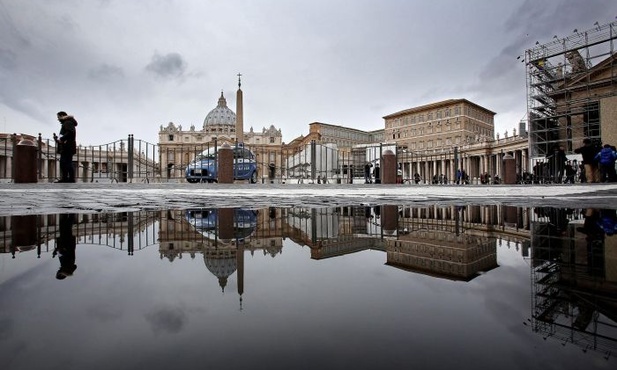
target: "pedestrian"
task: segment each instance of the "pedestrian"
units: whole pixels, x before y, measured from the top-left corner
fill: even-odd
[[[595,155],[595,159],[599,164],[600,174],[601,172],[600,178],[601,182],[613,182],[615,178],[615,162],[617,158],[617,153],[609,144],[605,144],[601,151]]]
[[[566,178],[564,182],[565,183],[575,184],[576,167],[576,165],[575,164],[574,166],[570,160],[568,160],[565,167],[565,174]]]
[[[371,172],[372,164],[369,162],[367,162],[364,167],[364,170],[365,184],[369,184],[372,183]]]
[[[375,166],[374,170],[375,184],[381,184],[381,180],[380,171],[379,163],[378,162]]]
[[[421,180],[421,178],[419,174],[417,173],[415,173],[414,176],[414,180],[415,184],[419,184]]]
[[[593,143],[591,139],[585,138],[583,141],[583,146],[580,147],[574,150],[575,153],[582,155],[582,163],[584,168],[585,178],[587,183],[599,182],[599,175],[598,168],[597,164],[594,159],[596,155],[600,150],[598,146]]]
[[[554,183],[561,183],[564,173],[564,169],[567,159],[563,146],[555,146],[553,150],[553,154],[548,157],[551,180]]]
[[[54,132],[54,137],[58,151],[60,155],[60,166],[61,178],[56,182],[63,183],[75,183],[75,170],[73,166],[73,157],[76,152],[76,130],[77,122],[74,118],[63,111],[57,112],[57,119],[61,124],[61,128],[57,136]]]

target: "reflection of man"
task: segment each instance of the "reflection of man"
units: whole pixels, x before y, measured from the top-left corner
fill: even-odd
[[[72,230],[74,222],[75,216],[74,214],[60,214],[59,229],[60,234],[56,241],[56,248],[54,251],[53,256],[59,254],[60,267],[56,274],[56,278],[60,280],[64,279],[68,276],[72,276],[77,267],[75,261],[76,238],[73,234]]]

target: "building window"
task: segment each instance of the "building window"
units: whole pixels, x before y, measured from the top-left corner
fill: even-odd
[[[174,141],[174,136],[173,134],[169,134],[168,136],[168,140],[170,141]]]

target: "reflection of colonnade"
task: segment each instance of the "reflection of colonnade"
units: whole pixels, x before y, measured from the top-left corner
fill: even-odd
[[[426,205],[420,208],[409,206],[402,207],[394,206],[318,208],[271,208],[256,211],[250,229],[241,229],[242,235],[238,237],[233,228],[227,231],[230,236],[223,237],[220,225],[234,225],[233,215],[228,223],[221,221],[210,230],[198,230],[189,222],[185,211],[138,212],[80,215],[74,229],[80,243],[100,243],[131,252],[158,241],[161,257],[173,261],[188,254],[192,259],[201,254],[207,267],[222,281],[237,270],[238,248],[254,253],[260,249],[264,255],[276,256],[281,253],[284,239],[289,238],[299,245],[310,246],[312,259],[323,259],[366,250],[391,251],[392,241],[400,241],[399,246],[412,235],[433,241],[427,244],[440,249],[463,234],[465,238],[475,235],[483,240],[501,238],[528,245],[530,216],[527,209],[503,206],[448,206]],[[17,216],[1,218],[3,250],[7,252],[16,252],[16,242],[22,246],[47,245],[57,237],[57,215],[30,216],[18,225],[29,225],[27,231],[12,231]]]
[[[94,244],[103,245],[120,250],[126,250],[130,255],[136,250],[140,250],[157,242],[156,233],[158,213],[148,212],[123,212],[113,213],[76,214],[73,229],[73,234],[79,244]],[[56,240],[60,234],[60,215],[56,214],[46,215],[24,215],[0,217],[0,253],[10,253],[15,254],[19,252],[36,249],[38,254],[49,252],[54,249]]]

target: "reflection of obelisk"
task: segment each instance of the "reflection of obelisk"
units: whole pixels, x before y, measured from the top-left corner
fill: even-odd
[[[236,101],[236,139],[237,143],[243,143],[244,139],[243,134],[243,97],[241,87],[241,75],[239,72],[238,77],[238,87]]]
[[[240,310],[243,309],[242,305],[243,301],[242,297],[244,289],[244,244],[243,246],[244,241],[240,241],[236,238],[236,246],[237,250],[236,254],[237,274],[237,287],[239,298]]]

